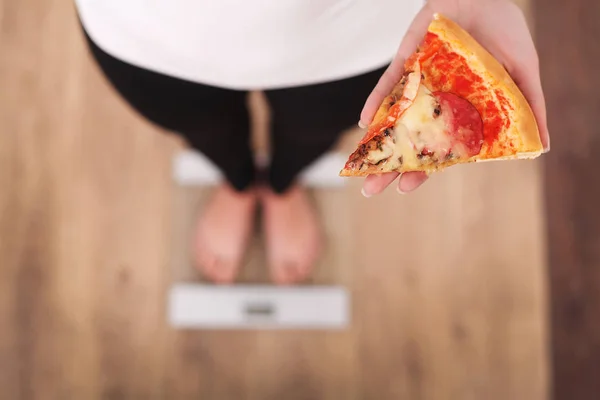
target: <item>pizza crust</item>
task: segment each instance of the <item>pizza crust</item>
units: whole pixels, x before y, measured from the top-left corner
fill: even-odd
[[[539,156],[543,151],[537,123],[532,110],[528,102],[504,67],[472,37],[456,23],[439,14],[434,14],[434,18],[429,27],[429,31],[437,35],[451,46],[453,50],[467,59],[474,72],[482,77],[490,87],[500,91],[510,102],[514,109],[510,111],[511,126],[506,133],[511,137],[520,137],[521,142],[514,156],[506,156],[493,158],[498,160],[503,159],[525,158],[530,159]],[[483,161],[483,157],[476,156],[473,161]]]

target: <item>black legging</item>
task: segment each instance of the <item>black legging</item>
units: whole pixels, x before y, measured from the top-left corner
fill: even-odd
[[[250,132],[249,115],[246,105],[247,92],[219,88],[175,78],[132,65],[109,55],[101,49],[86,35],[93,56],[112,85],[140,114],[161,127],[184,136],[189,144],[207,156],[223,173],[232,186],[238,190],[243,190],[254,182],[256,176],[250,144]],[[356,124],[364,102],[385,69],[380,69],[351,78],[320,84],[265,91],[271,110],[271,164],[265,179],[275,192],[282,193],[291,185],[300,171],[333,146],[342,131]]]

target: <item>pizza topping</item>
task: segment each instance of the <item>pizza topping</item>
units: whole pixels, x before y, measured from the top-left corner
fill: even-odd
[[[454,159],[467,159],[479,153],[483,142],[483,124],[480,116],[475,107],[466,100],[451,93],[438,92],[432,93],[424,85],[420,84],[411,104],[397,120],[392,128],[385,129],[382,134],[375,137],[367,145],[367,163],[376,164],[387,170],[392,170],[403,165],[408,168],[417,168],[425,164],[439,163]]]
[[[418,62],[413,71],[407,72],[402,78],[398,85],[394,90],[394,93],[390,97],[390,107],[387,116],[384,120],[369,127],[369,130],[359,144],[365,144],[386,129],[393,126],[399,117],[403,114],[405,110],[409,108],[417,95],[421,81],[421,72]]]
[[[411,102],[416,98],[420,85],[422,78],[422,76],[419,63],[415,63],[415,70],[407,74],[406,83],[402,97],[402,98],[407,100]]]
[[[464,145],[466,154],[470,157],[478,154],[481,150],[483,142],[483,123],[480,115],[475,107],[468,101],[454,94],[445,92],[435,92],[434,95],[438,101],[444,113],[449,124],[448,128],[448,132],[455,142]]]
[[[394,144],[391,138],[387,138],[384,140],[380,141],[376,147],[371,149],[368,154],[367,159],[371,164],[377,164],[382,161],[392,156],[394,152]]]
[[[492,91],[485,85],[484,80],[471,69],[467,59],[453,51],[450,46],[434,33],[428,31],[420,50],[420,54],[415,53],[411,58],[418,58],[422,65],[422,69],[428,72],[423,83],[436,91],[450,92],[467,100],[478,112],[485,124],[483,124],[483,140],[487,145],[485,151],[489,151],[497,140],[501,131],[509,128],[511,122],[507,115],[511,108],[508,100],[497,90]]]

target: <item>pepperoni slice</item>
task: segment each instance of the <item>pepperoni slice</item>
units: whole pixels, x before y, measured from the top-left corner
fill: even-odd
[[[444,92],[434,92],[433,94],[439,102],[441,110],[441,115],[445,117],[449,125],[449,129],[448,134],[453,137],[455,141],[461,143],[466,147],[469,157],[474,156],[480,153],[483,142],[483,122],[479,113],[475,107],[467,100],[452,93]]]

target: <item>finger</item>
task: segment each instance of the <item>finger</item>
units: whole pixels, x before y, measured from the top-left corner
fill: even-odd
[[[393,173],[389,173],[378,175],[371,175],[366,178],[363,184],[362,193],[365,197],[370,197],[380,193],[388,186],[397,178],[399,174],[395,172],[391,172]]]
[[[547,120],[545,99],[538,72],[536,77],[532,77],[529,79],[524,79],[521,84],[522,92],[527,99],[531,107],[537,122],[541,141],[546,152],[550,150],[550,138],[547,124]]]
[[[404,37],[393,60],[381,77],[366,101],[360,116],[360,125],[365,127],[369,125],[378,109],[384,99],[392,90],[401,77],[403,72],[403,65],[406,59],[415,51],[422,40],[432,19],[433,13],[429,6],[426,4],[416,16]]]
[[[518,85],[531,107],[537,122],[541,141],[546,152],[550,150],[550,139],[547,124],[547,120],[545,99],[541,82],[538,57],[532,41],[530,48],[530,52],[534,55],[527,60],[514,67],[511,73],[516,84]]]
[[[404,194],[413,191],[423,184],[428,178],[427,174],[423,172],[409,172],[403,174],[400,178],[398,184],[397,190],[400,194]]]
[[[404,59],[396,56],[390,65],[389,65],[368,97],[364,105],[360,115],[359,126],[365,128],[370,124],[378,109],[386,96],[390,94],[395,85],[400,79],[402,74]]]

